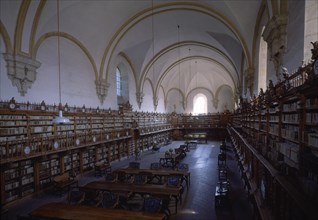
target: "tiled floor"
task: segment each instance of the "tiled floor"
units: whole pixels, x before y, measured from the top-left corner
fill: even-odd
[[[215,141],[210,141],[206,144],[199,144],[196,149],[191,149],[182,162],[189,164],[191,175],[191,185],[189,189],[184,191],[182,203],[178,208],[178,212],[176,215],[173,210],[170,219],[175,220],[212,220],[216,219],[223,220],[246,220],[253,219],[252,213],[252,209],[244,190],[233,153],[230,146],[227,151],[227,165],[229,170],[230,188],[230,205],[227,207],[221,207],[215,208],[214,201],[215,188],[218,180],[217,163],[217,157],[220,151],[219,146],[221,142]],[[55,201],[66,201],[66,195],[61,197],[53,195],[49,192],[43,192],[33,196],[14,203],[6,207],[9,211],[8,220],[15,219],[17,215],[23,215],[28,213],[42,204]],[[178,141],[174,141],[172,144],[162,147],[159,152],[146,151],[142,153],[141,160],[141,168],[149,168],[150,162],[158,162],[159,158],[163,156],[165,151],[171,148],[175,148],[184,142]],[[94,173],[91,172],[79,177],[79,185],[83,185],[91,181],[103,178],[94,177]],[[129,162],[133,161],[135,157],[118,162],[112,163],[113,169],[127,166]]]

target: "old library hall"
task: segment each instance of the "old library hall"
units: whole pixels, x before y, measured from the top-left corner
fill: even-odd
[[[1,220],[44,220],[53,219],[76,220],[164,220],[310,220],[318,217],[318,0],[85,0],[0,0],[0,196]]]

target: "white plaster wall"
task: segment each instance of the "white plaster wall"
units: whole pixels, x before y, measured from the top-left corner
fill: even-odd
[[[305,1],[289,1],[289,11],[287,31],[287,50],[285,55],[283,58],[283,65],[286,66],[290,73],[297,69],[301,65],[304,58],[303,56],[304,46],[304,19]]]
[[[218,97],[219,101],[218,105],[217,112],[224,112],[226,110],[233,111],[234,108],[233,93],[229,87],[222,87],[222,88],[219,93]]]
[[[151,86],[148,80],[146,80],[144,84],[143,91],[144,95],[143,99],[143,103],[142,103],[140,111],[149,112],[154,112],[153,99],[153,94]]]
[[[103,107],[105,108],[118,109],[117,98],[116,84],[116,80],[115,69],[114,70],[113,68],[108,77],[108,83],[110,84],[108,90],[107,96],[104,102],[104,103]]]
[[[136,98],[136,80],[131,71],[130,71],[128,75],[129,80],[128,84],[129,82],[129,101],[132,106],[133,110],[137,110],[138,108],[138,106]]]
[[[171,90],[168,94],[167,99],[167,106],[166,111],[170,113],[171,112],[182,113],[184,111],[182,105],[180,101],[182,100],[182,99],[179,92],[175,90]]]
[[[13,44],[13,42],[15,29],[16,25],[17,17],[22,0],[13,0],[15,1],[9,0],[1,0],[0,3],[0,19],[1,21],[4,25]]]
[[[266,43],[262,42],[262,46],[261,43],[262,40],[263,42],[262,32],[264,27],[268,21],[267,14],[266,16],[267,9],[263,14],[260,22],[258,31],[256,41],[255,55],[254,64],[255,68],[254,87],[254,92],[255,94],[259,94],[260,88],[263,88],[264,92],[266,89],[266,85],[268,85],[267,75],[267,71],[266,66],[269,61],[267,58],[268,50],[268,46]],[[264,57],[265,55],[266,57],[266,64],[262,62]],[[265,79],[265,82],[262,81],[261,78],[262,80],[264,76]],[[263,45],[265,48],[266,46],[266,49],[262,48]],[[260,64],[260,58],[262,59]],[[265,78],[264,75],[266,75],[266,77]],[[259,74],[263,74],[262,78],[262,75]]]
[[[24,52],[29,53],[29,46],[31,31],[35,14],[40,1],[31,1],[25,20],[23,29],[21,46],[21,50]]]
[[[60,45],[61,63],[61,80],[62,104],[68,103],[69,106],[79,106],[94,107],[100,106],[100,104],[96,94],[95,83],[95,75],[92,66],[85,55],[82,50],[71,42],[63,38],[60,38],[61,46]],[[37,58],[42,64],[38,72],[38,78],[32,89],[26,96],[26,100],[35,100],[39,101],[44,100],[49,104],[59,102],[58,91],[58,63],[57,61],[58,57],[56,49],[56,37],[47,40],[39,49],[37,56]],[[47,91],[44,93],[40,91]]]
[[[318,41],[318,1],[310,0],[306,0],[305,7],[305,19],[304,48],[304,60],[306,63],[310,60],[312,55],[311,50],[313,47],[311,43],[309,42],[313,42]]]
[[[188,114],[193,112],[193,99],[194,97],[197,93],[197,91],[193,90],[188,94],[187,98],[187,102],[186,111],[184,111]],[[208,99],[207,99],[208,101],[210,100]]]

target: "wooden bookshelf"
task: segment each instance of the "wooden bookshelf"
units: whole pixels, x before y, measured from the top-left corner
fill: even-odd
[[[72,122],[61,125],[52,125],[52,120],[57,114],[57,106],[47,105],[43,102],[39,104],[18,103],[13,100],[0,102],[0,148],[1,170],[1,204],[12,202],[29,194],[37,192],[51,185],[54,177],[67,172],[74,176],[92,170],[96,162],[110,162],[120,160],[134,156],[136,147],[145,150],[150,148],[149,142],[163,141],[171,137],[172,127],[168,119],[168,114],[133,112],[129,106],[121,106],[119,110],[105,109],[89,109],[82,107],[67,107],[64,113]],[[136,128],[140,135],[136,136],[134,131]],[[12,102],[14,102],[14,108],[10,108]]]
[[[252,194],[259,214],[262,218],[283,219],[310,219],[318,214],[316,208],[318,204],[318,127],[318,74],[314,72],[314,63],[318,61],[318,42],[313,50],[312,62],[299,68],[293,75],[286,76],[284,80],[275,85],[271,84],[265,92],[261,91],[258,96],[249,101],[241,99],[239,108],[235,112],[232,122],[232,128],[229,129],[242,172],[242,177],[248,188],[248,193]]]

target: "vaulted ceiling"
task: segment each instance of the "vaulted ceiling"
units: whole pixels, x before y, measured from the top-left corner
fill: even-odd
[[[110,72],[118,57],[123,57],[129,64],[136,80],[136,91],[143,92],[143,84],[149,79],[153,87],[155,97],[161,88],[166,94],[171,90],[178,88],[185,96],[195,88],[203,88],[209,90],[214,96],[222,86],[229,86],[235,94],[242,83],[242,70],[251,65],[252,58],[254,31],[258,14],[262,4],[262,0],[213,1],[203,0],[192,1],[144,0],[60,0],[59,12],[60,16],[60,36],[81,48],[94,71],[96,80],[108,79]],[[17,52],[26,53],[35,58],[39,49],[44,41],[53,36],[57,36],[57,12],[56,1],[2,0],[1,24],[6,30],[7,38],[11,39],[12,50]],[[15,28],[7,24],[20,22],[21,12],[26,14],[24,22]],[[20,27],[21,31],[17,34]]]

